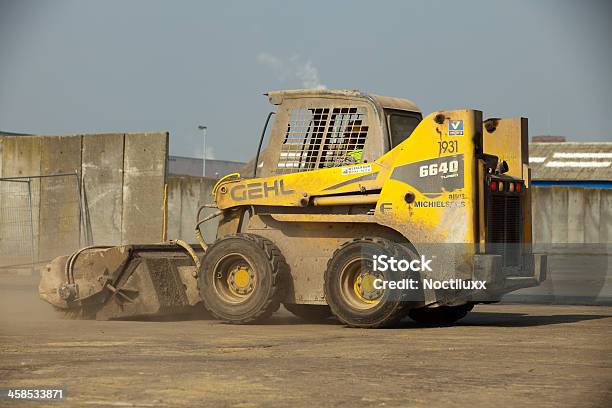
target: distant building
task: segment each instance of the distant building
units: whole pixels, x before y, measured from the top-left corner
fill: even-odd
[[[566,137],[564,136],[548,135],[540,135],[536,136],[532,136],[532,143],[557,143],[566,142]]]
[[[202,158],[195,158],[170,155],[169,158],[169,163],[168,167],[170,175],[176,175],[203,176]],[[245,163],[241,162],[233,161],[210,159],[206,159],[206,176],[212,178],[219,178],[231,173],[238,171]]]
[[[612,188],[612,142],[570,142],[556,143],[546,142],[544,143],[530,143],[529,148],[529,163],[532,173],[532,178],[534,186],[570,186],[577,187]]]

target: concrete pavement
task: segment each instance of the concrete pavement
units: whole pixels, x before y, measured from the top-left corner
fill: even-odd
[[[220,406],[237,407],[282,406],[421,406],[425,407],[558,406],[608,406],[612,398],[612,307],[525,305],[480,305],[465,319],[453,327],[423,327],[406,320],[399,329],[367,330],[345,328],[333,320],[325,324],[306,324],[282,309],[265,325],[233,326],[210,320],[192,320],[155,322],[131,321],[104,322],[63,320],[37,298],[29,280],[25,277],[22,283],[0,284],[0,388],[60,387],[66,389],[67,398],[55,406]],[[18,403],[4,399],[0,406],[45,406],[41,402]]]

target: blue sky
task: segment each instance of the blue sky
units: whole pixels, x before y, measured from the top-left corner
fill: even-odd
[[[0,130],[44,134],[154,130],[170,130],[172,154],[201,157],[201,136],[196,126],[201,123],[208,126],[209,157],[243,161],[253,156],[264,119],[271,106],[262,95],[267,90],[323,85],[329,88],[355,88],[374,93],[412,98],[425,113],[440,109],[471,108],[484,110],[485,117],[526,116],[530,121],[530,133],[564,135],[575,141],[612,140],[612,7],[605,1],[285,1],[62,1],[0,0]]]

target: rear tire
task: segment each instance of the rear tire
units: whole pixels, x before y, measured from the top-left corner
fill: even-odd
[[[411,303],[405,302],[409,291],[403,290],[384,290],[376,289],[374,285],[375,279],[381,279],[389,281],[409,278],[409,274],[399,272],[393,273],[389,271],[381,272],[374,272],[372,266],[373,255],[383,255],[392,256],[397,259],[411,259],[414,255],[403,246],[392,242],[386,239],[366,237],[349,241],[337,249],[328,263],[325,275],[325,297],[334,315],[342,322],[352,327],[369,328],[376,328],[392,326],[405,316],[407,306]]]
[[[326,305],[296,304],[291,303],[284,304],[286,309],[296,316],[306,321],[313,322],[321,322],[333,316],[330,307]]]
[[[464,304],[466,305],[454,306],[443,306],[432,308],[421,308],[413,309],[408,312],[408,316],[413,320],[419,323],[429,325],[450,325],[465,317],[473,308],[473,304]]]
[[[267,318],[279,308],[281,295],[281,283],[288,269],[284,258],[276,246],[269,240],[253,234],[238,234],[225,237],[214,243],[207,251],[201,267],[198,279],[199,289],[205,308],[216,318],[229,323],[240,324],[258,322]]]

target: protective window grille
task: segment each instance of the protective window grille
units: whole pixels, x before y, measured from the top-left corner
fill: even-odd
[[[277,170],[277,174],[282,174],[355,164],[360,161],[361,151],[365,144],[368,128],[366,108],[362,107],[344,108],[320,108],[294,109],[290,111],[289,120],[284,142],[281,147]]]

